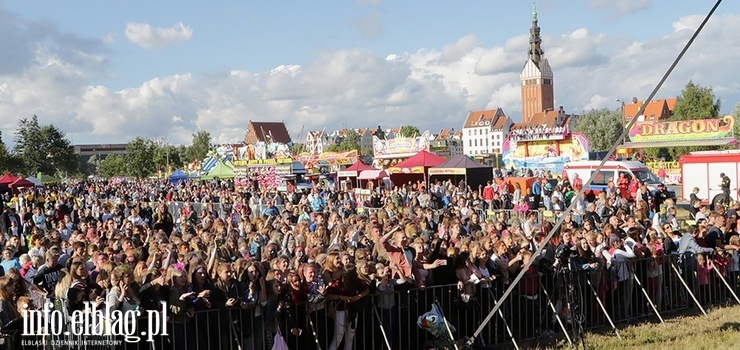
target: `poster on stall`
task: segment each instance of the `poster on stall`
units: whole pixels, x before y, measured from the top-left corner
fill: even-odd
[[[508,169],[512,168],[519,169],[530,169],[535,170],[540,169],[549,170],[555,174],[560,174],[565,163],[572,161],[588,160],[589,152],[589,140],[583,134],[577,133],[571,133],[567,138],[560,140],[517,141],[510,137],[505,140],[502,146],[502,157],[504,165]]]

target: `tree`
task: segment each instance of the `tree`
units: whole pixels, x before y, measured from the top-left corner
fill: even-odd
[[[207,131],[198,131],[192,134],[192,145],[188,149],[186,161],[190,162],[197,161],[201,161],[205,159],[211,149],[211,134]]]
[[[155,148],[154,157],[154,161],[156,165],[156,169],[160,170],[164,170],[165,172],[169,172],[171,168],[178,168],[182,167],[183,163],[181,159],[177,148],[171,145],[161,145]]]
[[[123,176],[128,175],[127,163],[127,159],[123,155],[117,154],[109,154],[106,158],[101,161],[98,168],[98,173],[102,176],[108,178],[119,176]]]
[[[75,173],[79,167],[79,158],[70,142],[64,133],[53,125],[45,125],[41,126],[38,121],[38,117],[35,115],[30,119],[24,118],[20,120],[18,129],[16,133],[14,153],[22,163],[22,169],[25,173],[34,174],[41,172],[46,174],[69,173]]]
[[[719,114],[721,102],[715,96],[711,87],[704,88],[690,81],[685,87],[677,98],[671,120],[685,120],[706,119],[717,118]]]
[[[89,158],[87,162],[83,167],[85,168],[85,172],[89,175],[95,174],[99,174],[100,168],[100,166],[103,160],[96,153]]]
[[[2,132],[0,132],[0,172],[4,173],[7,172],[12,173],[17,172],[18,168],[20,167],[20,163],[18,159],[8,152],[5,144],[2,140]]]
[[[136,139],[128,143],[126,150],[126,165],[128,169],[127,175],[139,178],[145,178],[150,176],[155,173],[157,169],[154,160],[156,148],[156,144],[152,141],[138,137]]]
[[[405,137],[409,138],[421,136],[421,134],[418,128],[414,126],[408,125],[401,127],[399,131],[399,136],[401,137]]]
[[[721,102],[715,96],[711,87],[702,87],[690,81],[682,91],[681,95],[677,96],[676,102],[671,120],[689,120],[717,118],[719,114]],[[677,160],[680,156],[690,152],[710,150],[715,149],[719,147],[705,146],[680,146],[671,148],[673,159]]]
[[[583,133],[589,140],[589,149],[592,151],[603,151],[611,149],[613,145],[622,141],[619,138],[624,129],[623,120],[623,114],[620,109],[612,110],[605,108],[597,110],[593,109],[585,114],[578,117],[573,126],[573,131]]]
[[[331,145],[327,147],[327,151],[332,152],[341,152],[355,150],[359,150],[360,140],[360,135],[355,130],[351,129],[346,129],[343,138],[337,143]]]

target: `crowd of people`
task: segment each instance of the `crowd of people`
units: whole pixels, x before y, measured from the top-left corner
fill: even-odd
[[[505,318],[515,325],[514,337],[526,338],[558,329],[549,321],[536,322],[545,311],[543,292],[554,302],[558,297],[559,246],[572,252],[566,262],[572,270],[587,274],[596,294],[610,305],[606,311],[618,320],[646,312],[645,302],[634,289],[633,276],[639,276],[658,310],[682,300],[664,297],[672,255],[684,279],[703,303],[713,298],[709,285],[719,285],[711,269],[718,269],[734,289],[738,281],[738,203],[709,209],[698,204],[695,225],[679,226],[675,201],[637,190],[638,196],[625,196],[616,184],[597,196],[590,196],[565,178],[543,178],[530,188],[502,189],[495,181],[477,189],[447,181],[407,183],[392,189],[376,188],[369,197],[338,191],[333,183],[316,184],[311,191],[288,194],[262,188],[236,188],[230,181],[191,182],[82,180],[3,194],[4,210],[0,218],[2,257],[0,268],[0,326],[6,326],[46,300],[67,311],[82,310],[87,300],[110,310],[159,310],[165,301],[169,333],[151,344],[142,342],[125,346],[142,348],[181,349],[231,348],[271,349],[283,343],[290,349],[380,349],[390,342],[392,348],[418,348],[426,339],[422,331],[409,336],[416,317],[427,310],[441,286],[451,286],[455,302],[445,307],[454,322],[471,324],[468,330],[458,325],[459,337],[470,335],[479,322],[459,313],[471,308],[485,313],[528,261],[533,261],[507,307]],[[572,200],[580,201],[550,241],[545,239]],[[4,347],[18,346],[22,337],[4,328]],[[593,299],[585,298],[583,308],[591,320],[600,317]],[[514,216],[503,208],[526,200],[527,208]],[[177,210],[171,210],[171,202],[187,202]],[[411,294],[418,308],[409,308]],[[544,245],[541,255],[532,254]]]

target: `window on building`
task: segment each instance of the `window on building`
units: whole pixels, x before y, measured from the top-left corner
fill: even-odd
[[[477,147],[478,145],[478,141],[476,138],[474,141],[474,146]]]

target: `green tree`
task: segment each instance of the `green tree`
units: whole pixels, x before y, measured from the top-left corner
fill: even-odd
[[[737,103],[734,107],[734,108],[731,114],[733,116],[734,120],[734,126],[733,130],[734,136],[737,140],[738,139],[740,138],[740,103]]]
[[[623,115],[621,109],[612,110],[605,108],[597,110],[593,109],[585,114],[578,117],[573,126],[573,131],[583,133],[589,140],[589,147],[591,151],[600,151],[609,150],[614,144],[623,142],[619,138],[624,129],[623,120]]]
[[[305,144],[301,143],[294,143],[292,146],[292,154],[295,155],[305,152],[307,152],[307,150]]]
[[[676,102],[671,120],[688,120],[717,118],[719,114],[721,103],[715,96],[711,87],[702,87],[690,81],[682,91],[681,95],[677,96]],[[670,149],[669,152],[674,160],[685,154],[690,152],[710,150],[720,148],[715,146],[678,146]]]
[[[188,149],[186,160],[189,162],[198,161],[202,161],[206,157],[208,153],[211,149],[211,134],[207,131],[198,131],[192,134],[192,145]]]
[[[399,136],[402,137],[408,137],[408,138],[421,136],[421,133],[417,127],[411,125],[407,125],[402,127],[401,127],[399,131]]]
[[[6,172],[10,173],[14,173],[18,171],[20,167],[20,163],[18,159],[13,155],[9,153],[5,144],[2,139],[2,134],[0,131],[0,173],[4,173]]]
[[[62,131],[53,125],[39,125],[38,118],[35,114],[31,119],[25,118],[20,120],[19,127],[16,132],[14,153],[21,162],[22,171],[29,174],[40,172],[47,174],[76,173],[80,165],[79,158],[70,142]]]
[[[100,176],[108,178],[119,176],[123,176],[128,175],[127,160],[125,156],[118,154],[110,154],[101,161],[98,168],[98,172]]]
[[[333,152],[341,152],[355,150],[359,150],[360,140],[360,135],[355,130],[351,129],[346,129],[343,138],[337,143],[328,146],[326,151]]]
[[[127,175],[139,178],[145,178],[150,176],[156,172],[157,168],[154,160],[157,147],[155,143],[151,140],[140,138],[142,137],[137,137],[136,139],[128,143],[126,150],[126,165],[128,169]]]
[[[170,145],[161,145],[155,148],[154,156],[154,160],[157,169],[162,171],[169,172],[173,168],[181,168],[183,165],[178,149],[174,146]]]
[[[96,154],[95,154],[90,157],[86,163],[87,164],[83,164],[84,172],[89,175],[98,174],[99,174],[100,163],[101,164],[103,160]]]

